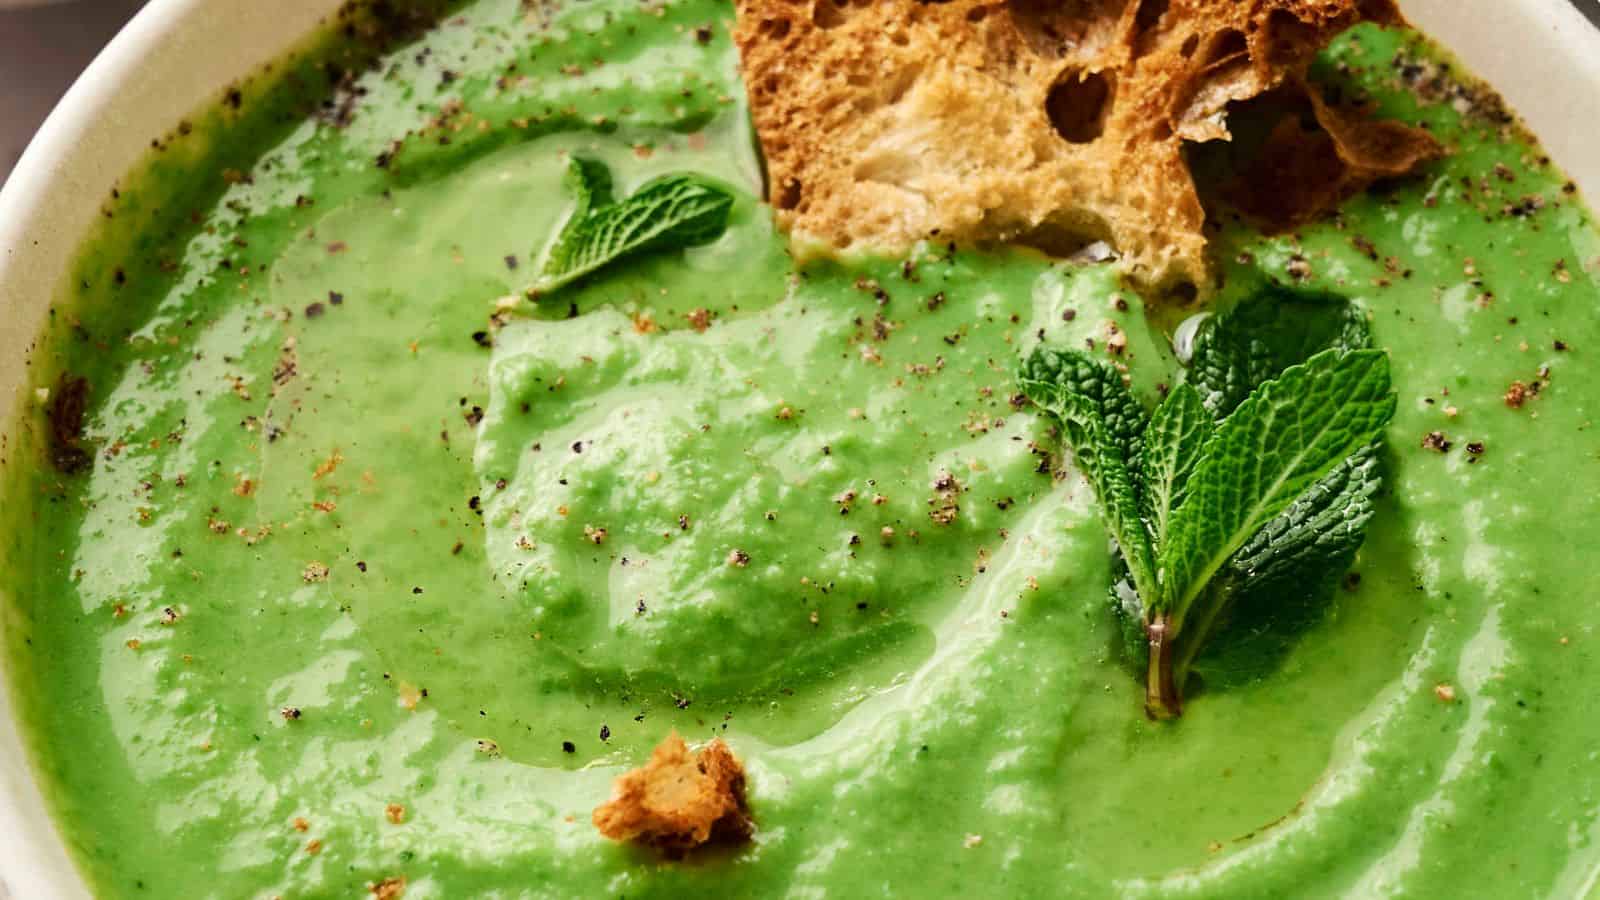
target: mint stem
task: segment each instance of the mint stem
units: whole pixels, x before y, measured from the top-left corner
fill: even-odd
[[[1163,720],[1175,718],[1181,715],[1181,701],[1174,675],[1174,660],[1176,640],[1169,614],[1161,613],[1145,626],[1149,645],[1149,666],[1147,676],[1146,712],[1152,719]]]
[[[1217,630],[1225,612],[1234,600],[1237,584],[1232,579],[1222,579],[1210,583],[1191,608],[1183,629],[1184,639],[1174,660],[1173,671],[1174,680],[1179,690],[1183,688],[1196,656]]]

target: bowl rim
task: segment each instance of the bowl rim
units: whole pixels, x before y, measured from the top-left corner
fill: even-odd
[[[0,191],[0,466],[9,465],[6,438],[18,424],[29,372],[27,361],[81,241],[101,215],[101,204],[119,179],[142,163],[153,141],[169,134],[180,121],[219,99],[226,86],[249,76],[318,32],[342,4],[342,0],[297,0],[291,3],[261,3],[254,0],[151,0],[122,28],[74,82],[33,137]],[[62,832],[48,810],[36,763],[16,717],[7,661],[0,652],[0,900],[79,900],[91,894]],[[0,587],[0,603],[8,607],[14,600]],[[7,627],[10,613],[0,608],[0,629]]]
[[[0,453],[5,431],[14,427],[27,382],[27,359],[63,276],[116,180],[139,163],[151,142],[222,93],[226,85],[250,74],[320,29],[343,0],[301,0],[282,4],[235,0],[152,0],[118,33],[74,83],[37,132],[0,191]],[[1600,120],[1600,33],[1575,5],[1551,0],[1400,0],[1411,21],[1467,62],[1468,68],[1496,87],[1589,197],[1600,198],[1600,153],[1592,150],[1592,123]],[[4,658],[0,658],[0,899],[52,900],[90,896],[47,805],[16,716]]]

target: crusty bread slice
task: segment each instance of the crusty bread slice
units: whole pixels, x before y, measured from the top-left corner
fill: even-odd
[[[1097,238],[1114,244],[1134,281],[1156,289],[1208,283],[1202,208],[1181,151],[1183,142],[1228,138],[1225,107],[1297,77],[1333,35],[1361,21],[1400,22],[1391,0],[765,0],[737,0],[737,39],[753,116],[767,162],[770,199],[801,255],[904,250],[919,241],[1021,241],[1061,254]]]

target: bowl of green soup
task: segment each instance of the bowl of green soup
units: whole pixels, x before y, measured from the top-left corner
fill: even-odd
[[[1600,232],[1585,198],[1600,193],[1600,31],[1566,3],[1404,1],[1413,28],[1358,25],[1321,50],[1306,77],[1373,115],[1429,134],[1443,152],[1291,228],[1265,229],[1219,205],[1206,232],[1217,283],[1177,298],[1140,291],[1102,242],[1073,253],[925,240],[907,253],[798,259],[774,215],[727,1],[399,3],[154,0],[94,63],[39,132],[0,199],[0,898],[908,896],[1127,897],[1591,897],[1600,889],[1600,604],[1591,571],[1600,543]],[[726,804],[690,841],[672,832],[673,786],[647,789],[621,842],[597,810],[674,733],[738,757]],[[1200,194],[1225,158],[1193,152]],[[677,788],[710,778],[705,756],[683,763]],[[823,29],[841,12],[829,1],[808,12]]]

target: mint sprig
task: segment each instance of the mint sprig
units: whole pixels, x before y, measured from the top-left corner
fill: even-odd
[[[564,184],[575,194],[576,208],[551,246],[540,275],[531,290],[534,296],[547,294],[592,274],[624,258],[652,251],[679,250],[713,241],[725,230],[733,203],[733,195],[698,175],[672,174],[650,181],[620,203],[613,200],[611,176],[604,164],[592,159],[573,157]]]
[[[1099,496],[1133,591],[1113,587],[1114,606],[1137,613],[1145,644],[1148,712],[1162,719],[1180,714],[1183,684],[1210,639],[1241,610],[1270,621],[1275,607],[1301,611],[1350,560],[1361,543],[1378,483],[1374,448],[1395,408],[1387,355],[1372,348],[1360,310],[1337,298],[1268,292],[1204,324],[1197,338],[1189,380],[1175,388],[1148,419],[1113,367],[1083,352],[1041,348],[1024,364],[1020,379],[1024,392],[1063,424],[1063,435]],[[1249,642],[1218,642],[1235,653],[1232,664],[1251,654]],[[1242,633],[1260,636],[1272,630],[1233,622]]]

